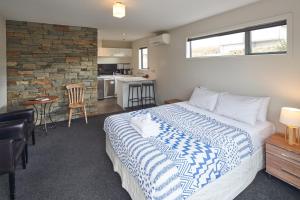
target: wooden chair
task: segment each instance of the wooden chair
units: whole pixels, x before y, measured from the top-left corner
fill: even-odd
[[[84,101],[84,94],[85,88],[83,84],[70,84],[66,86],[68,92],[69,104],[69,116],[68,127],[70,127],[71,123],[72,115],[75,114],[82,114],[85,116],[85,120],[87,124],[88,123],[87,118],[86,109]],[[80,109],[81,112],[79,113],[73,113],[74,109],[75,111],[76,109]]]

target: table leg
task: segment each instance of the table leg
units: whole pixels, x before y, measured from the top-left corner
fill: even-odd
[[[42,106],[43,106],[43,119],[44,119],[44,128],[45,128],[45,131],[47,135],[46,106],[47,104],[43,104]],[[44,105],[44,106],[43,106]]]
[[[44,110],[44,104],[39,104],[37,105],[33,105],[34,108],[36,112],[36,116],[35,125],[41,129],[42,130],[46,131],[46,135],[47,134],[47,130],[45,126],[44,127],[45,123]],[[38,122],[39,119],[39,124]]]
[[[42,126],[43,124],[43,106],[44,105],[40,104],[40,113],[39,111],[40,117],[39,126]]]
[[[35,119],[35,123],[33,124],[37,125],[38,117],[39,119],[39,114],[37,106],[34,104],[33,105],[35,112],[36,116]]]
[[[49,105],[48,112],[48,116],[52,126],[52,128],[55,128],[56,127],[56,123],[52,120],[51,114],[51,110],[53,102],[52,101]]]
[[[47,105],[48,103],[39,104],[39,105],[33,105],[36,115],[35,121],[35,125],[40,127],[45,133],[47,136],[48,128],[54,128],[56,127],[56,122],[54,122],[51,115],[51,111],[53,102],[51,102],[50,104],[49,102],[49,107],[47,109]],[[47,118],[49,118],[50,124],[49,124],[50,126],[48,127]],[[38,106],[40,105],[40,107]]]

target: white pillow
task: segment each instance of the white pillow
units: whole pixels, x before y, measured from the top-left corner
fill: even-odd
[[[257,120],[260,121],[264,122],[267,121],[267,113],[270,100],[270,97],[261,97],[261,105],[258,112]]]
[[[213,111],[214,110],[218,100],[219,94],[219,93],[201,87],[201,88],[196,87],[194,90],[192,95],[188,103],[197,107],[211,111]]]
[[[216,113],[238,121],[244,122],[253,125],[255,125],[260,107],[261,107],[261,99],[259,98],[244,96],[233,95],[231,94],[226,93],[221,95],[220,95],[218,104],[216,108]]]

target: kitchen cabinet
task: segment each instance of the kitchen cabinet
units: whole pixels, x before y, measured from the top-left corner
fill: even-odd
[[[132,57],[132,49],[124,48],[98,48],[98,56],[101,57]]]

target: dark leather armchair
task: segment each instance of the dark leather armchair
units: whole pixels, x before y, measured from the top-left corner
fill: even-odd
[[[9,173],[10,199],[15,199],[15,172],[16,166],[19,160],[22,159],[22,164],[24,170],[26,167],[26,163],[25,158],[26,160],[25,149],[26,143],[25,134],[27,130],[26,123],[24,120],[19,120],[15,121],[0,122],[0,174]]]
[[[26,162],[28,162],[28,143],[30,136],[32,139],[32,144],[35,145],[35,134],[34,127],[35,129],[34,118],[34,110],[32,109],[24,109],[26,110],[21,110],[0,114],[0,122],[3,122],[15,120],[25,120],[27,124],[27,130],[25,134],[26,141],[26,145],[25,149],[26,153]]]

